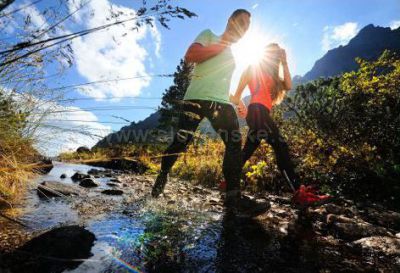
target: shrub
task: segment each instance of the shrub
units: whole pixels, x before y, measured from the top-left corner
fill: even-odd
[[[321,79],[297,87],[295,95],[287,100],[284,106],[275,113],[282,129],[288,140],[290,147],[298,159],[300,172],[304,178],[320,181],[337,190],[341,190],[361,198],[367,197],[391,203],[398,202],[399,190],[399,182],[400,143],[400,58],[386,50],[377,61],[368,61],[357,59],[360,67],[357,71],[346,73],[340,77],[325,79]],[[282,119],[282,113],[286,111],[287,119]]]

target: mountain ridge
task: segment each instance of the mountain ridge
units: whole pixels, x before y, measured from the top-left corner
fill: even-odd
[[[325,55],[316,61],[311,70],[302,77],[294,79],[298,83],[304,83],[322,77],[330,77],[339,75],[346,72],[354,71],[358,66],[355,59],[358,57],[363,59],[370,60],[377,59],[382,54],[384,50],[389,50],[400,53],[400,28],[395,29],[393,30],[389,27],[374,26],[373,24],[369,24],[360,30],[356,36],[351,39],[347,45],[337,47],[328,51]]]

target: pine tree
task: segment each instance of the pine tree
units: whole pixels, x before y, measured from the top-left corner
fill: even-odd
[[[181,102],[188,87],[190,83],[190,77],[193,67],[192,65],[185,62],[181,60],[174,75],[174,81],[173,85],[166,89],[163,95],[161,105],[159,109],[160,115],[159,124],[160,122],[159,129],[170,129],[171,127],[174,129],[177,127],[179,112],[181,106]]]

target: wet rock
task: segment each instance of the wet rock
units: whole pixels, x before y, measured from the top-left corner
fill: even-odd
[[[76,172],[72,177],[71,175],[71,179],[75,182],[80,181],[87,178],[90,178],[90,175],[82,173],[83,172]]]
[[[89,170],[88,173],[90,175],[98,175],[102,172],[98,169],[93,168]]]
[[[94,166],[101,167],[109,169],[121,170],[128,171],[136,173],[141,174],[145,173],[149,168],[147,165],[142,162],[137,160],[119,159],[114,159],[116,160],[103,161],[91,162],[90,164]]]
[[[44,197],[53,197],[74,196],[78,196],[82,194],[83,193],[81,189],[80,189],[74,185],[59,182],[55,181],[45,181],[38,185],[37,192],[39,196]]]
[[[213,205],[217,205],[221,203],[219,198],[215,198],[211,197],[208,201],[209,204]]]
[[[379,252],[386,255],[400,255],[400,239],[395,237],[381,236],[372,236],[355,241],[354,244],[359,245],[363,248],[374,251],[375,252]]]
[[[104,190],[100,193],[107,195],[117,195],[115,196],[122,195],[124,192],[122,190],[110,189],[106,189],[108,190]]]
[[[391,233],[385,228],[373,225],[360,219],[353,219],[340,215],[333,215],[331,214],[327,216],[327,222],[330,227],[340,236],[338,237],[348,240],[356,240],[364,237],[368,237],[377,235],[386,236],[391,236]]]
[[[120,187],[120,184],[111,182],[108,182],[107,185],[111,187]]]
[[[351,218],[358,214],[357,208],[353,207],[339,206],[331,203],[324,205],[324,206],[327,212],[333,214],[339,214],[344,215]]]
[[[67,178],[67,175],[65,174],[61,174],[60,178],[63,179]]]
[[[24,245],[12,252],[4,255],[0,255],[0,272],[39,272],[44,273],[69,271],[76,268],[86,259],[92,256],[91,249],[96,238],[93,234],[82,227],[76,226],[68,226],[57,228],[47,232],[29,241]]]
[[[326,217],[328,213],[325,207],[319,207],[315,208],[309,208],[308,213],[311,218],[315,220],[322,221],[326,221]]]
[[[98,183],[96,183],[93,179],[89,178],[86,178],[81,181],[80,181],[79,185],[86,188],[98,187],[99,186]]]
[[[193,187],[192,191],[195,193],[200,193],[198,194],[204,193],[205,190],[201,187],[200,186],[197,186]]]
[[[379,210],[372,208],[367,208],[365,213],[364,215],[367,220],[378,225],[389,228],[399,231],[400,229],[400,213],[392,211],[383,210]]]
[[[112,178],[111,177],[110,182],[118,183],[122,183],[121,182],[119,179],[115,178]]]

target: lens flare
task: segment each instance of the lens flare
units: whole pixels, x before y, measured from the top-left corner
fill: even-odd
[[[232,46],[232,50],[236,63],[238,67],[247,66],[252,64],[256,64],[262,60],[264,56],[264,48],[267,43],[267,39],[260,34],[262,33],[257,33],[254,31],[248,31],[243,37],[240,41]]]

